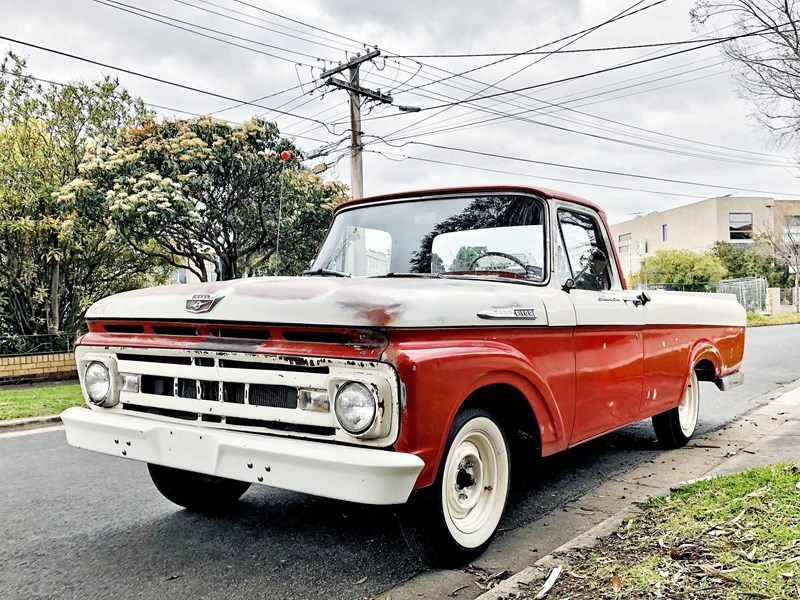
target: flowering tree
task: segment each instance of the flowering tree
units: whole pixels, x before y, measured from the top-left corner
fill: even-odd
[[[115,135],[121,125],[144,114],[142,102],[132,97],[112,79],[106,78],[90,84],[78,82],[65,85],[44,85],[33,78],[20,58],[8,52],[0,64],[0,354],[25,349],[27,340],[59,338],[65,342],[81,328],[84,311],[89,304],[108,294],[141,286],[157,275],[150,260],[134,254],[117,241],[105,238],[105,228],[80,217],[71,207],[57,201],[53,194],[78,175],[78,165],[88,149]]]
[[[296,159],[297,151],[289,141],[280,137],[276,125],[255,119],[237,127],[206,117],[185,120],[147,121],[124,131],[118,144],[97,148],[80,167],[80,176],[61,189],[60,198],[93,220],[107,224],[109,238],[117,237],[138,252],[177,267],[187,267],[205,282],[211,278],[208,265],[213,265],[220,280],[271,272],[295,273],[308,264],[325,234],[334,206],[346,197],[341,184],[326,183],[302,168]],[[281,160],[282,151],[290,160]]]

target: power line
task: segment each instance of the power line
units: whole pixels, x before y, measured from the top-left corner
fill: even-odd
[[[339,51],[347,51],[343,46],[334,46],[327,43],[319,42],[309,38],[295,35],[238,18],[190,3],[184,0],[172,0],[175,2],[211,14],[274,33],[299,40],[304,42],[313,44]],[[196,0],[198,1],[230,12],[236,14],[249,17],[258,21],[271,24],[313,37],[327,41],[332,41],[313,34],[309,34],[296,29],[286,27],[254,16],[244,12],[203,0]]]
[[[593,26],[530,49],[528,52],[539,50],[570,39],[578,36],[582,37],[592,32],[598,28],[620,19],[629,17],[667,1],[665,0],[658,0],[652,4],[631,12],[632,8],[640,4],[644,0],[639,0],[632,6],[611,18],[599,24]],[[519,53],[492,62],[457,73],[452,74],[437,81],[414,88],[410,88],[403,91],[409,91],[444,81],[456,77],[462,77],[466,75],[507,61],[525,53]]]
[[[296,60],[263,51],[213,36],[176,24],[177,23],[215,33],[270,48],[317,60],[322,60],[321,58],[301,52],[291,50],[224,32],[151,11],[136,7],[114,0],[92,0],[97,3],[184,31],[236,47],[258,53],[276,59],[296,64]],[[315,66],[307,63],[299,63],[311,68]]]
[[[511,119],[613,142],[651,150],[710,160],[760,166],[787,168],[793,166],[785,162],[769,161],[761,159],[749,158],[718,152],[713,153],[689,146],[654,139],[570,118],[554,115],[556,111],[541,113],[545,117],[552,117],[582,126],[623,135],[629,138],[642,140],[672,147],[665,148],[624,139],[620,139],[536,120],[523,116],[526,113],[542,111],[526,110],[513,114],[479,108],[483,112],[499,115],[493,117],[424,132],[409,133],[404,136],[374,136],[386,142],[403,140],[452,131],[462,131],[474,127]],[[561,106],[563,110],[570,110],[574,112],[636,129],[641,129],[618,122]],[[694,143],[703,143],[674,136],[669,137]],[[550,106],[560,106],[544,101],[539,101]]]
[[[642,44],[598,47],[575,49],[562,49],[546,51],[542,50],[533,50],[518,52],[492,53],[437,54],[420,54],[416,55],[410,54],[399,55],[389,54],[389,57],[404,59],[435,58],[475,58],[512,57],[531,55],[569,54],[602,52],[623,50],[665,47],[702,43],[715,40],[718,38],[694,38],[694,39]]]
[[[798,193],[780,192],[745,188],[737,186],[721,186],[712,184],[651,176],[572,165],[524,158],[485,152],[469,149],[411,141],[406,144],[433,148],[476,155],[480,156],[555,167],[597,173],[678,184],[727,190],[733,189],[762,194],[769,194],[777,196],[800,196]]]
[[[401,162],[407,160],[423,162],[447,166],[457,167],[486,172],[524,177],[539,180],[544,180],[551,181],[626,191],[644,192],[653,194],[698,199],[704,198],[706,196],[700,196],[646,189],[625,187],[581,181],[541,176],[524,173],[494,169],[472,165],[439,160],[402,154],[400,160],[393,159],[387,154],[383,152],[374,150],[366,150],[364,151],[380,155],[395,162]]]
[[[58,50],[0,35],[0,39],[13,43],[91,64],[153,81],[163,84],[225,100],[256,107],[288,116],[295,117],[322,125],[333,135],[337,135],[334,131],[330,130],[327,124],[318,120],[289,112],[262,105],[257,103],[239,99],[214,92],[175,82],[104,63]]]
[[[280,14],[246,2],[242,0],[232,0],[239,4],[244,5],[257,10],[288,21],[305,26],[310,28],[354,43],[360,45],[364,45],[360,41],[329,30],[312,25]]]
[[[661,55],[579,74],[519,88],[476,97],[471,97],[450,103],[421,108],[422,111],[461,105],[518,93],[575,80],[643,64],[699,50],[732,40],[759,35],[768,29],[724,38],[706,44]],[[382,115],[368,120],[374,120],[384,118],[397,115]]]

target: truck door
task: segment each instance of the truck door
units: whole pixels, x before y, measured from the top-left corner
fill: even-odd
[[[640,406],[643,388],[643,313],[633,293],[622,288],[613,253],[603,225],[594,211],[572,206],[566,208],[562,206],[557,210],[556,245],[556,269],[561,286],[571,277],[576,285],[567,293],[575,311],[576,323],[574,334],[576,380],[576,402],[574,425],[569,444],[574,444],[599,435],[636,420]],[[608,258],[608,264],[602,274],[594,275],[588,272],[579,277],[582,255],[591,248],[599,248]]]

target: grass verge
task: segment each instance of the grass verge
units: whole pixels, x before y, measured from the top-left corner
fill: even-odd
[[[16,386],[5,388],[0,388],[0,420],[4,420],[27,417],[42,416],[57,414],[69,407],[83,405],[84,403],[79,384],[62,384],[63,385],[27,387],[29,386]]]
[[[754,327],[771,325],[794,324],[800,323],[800,313],[792,313],[777,315],[763,315],[755,313],[747,313],[747,325],[750,327]]]
[[[779,464],[692,484],[666,497],[655,499],[644,505],[644,513],[630,520],[614,534],[600,540],[594,548],[567,553],[564,569],[547,598],[568,598],[625,599],[686,598],[720,599],[767,598],[800,598],[800,467],[793,464]],[[530,595],[520,598],[533,598],[539,590],[532,589]]]

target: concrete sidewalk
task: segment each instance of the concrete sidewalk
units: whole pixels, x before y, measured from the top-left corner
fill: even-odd
[[[634,470],[633,478],[625,477],[628,483],[637,482],[635,488],[626,487],[628,503],[614,514],[587,531],[569,540],[547,555],[490,590],[478,596],[478,600],[503,600],[516,597],[517,592],[526,597],[532,597],[531,591],[541,587],[552,569],[561,564],[560,556],[573,549],[591,547],[601,538],[609,535],[619,528],[625,519],[638,513],[637,504],[651,497],[664,495],[694,479],[736,473],[752,468],[780,462],[800,462],[800,387],[795,387],[769,403],[754,411],[728,427],[693,441],[686,447],[687,451],[707,450],[709,458],[717,456],[717,461],[697,461],[692,457],[680,468],[681,475],[692,474],[683,481],[675,481],[675,472],[667,472],[645,465]],[[577,502],[578,506],[585,508],[603,506],[594,500],[608,493],[619,492],[619,487],[612,480]],[[709,465],[704,472],[699,472],[703,464]],[[724,448],[726,453],[719,458],[719,451]]]

